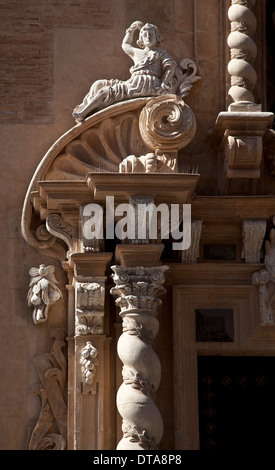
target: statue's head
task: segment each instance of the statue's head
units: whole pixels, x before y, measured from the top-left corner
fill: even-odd
[[[147,46],[150,47],[154,46],[159,47],[160,43],[163,39],[157,27],[154,25],[146,23],[146,24],[140,29],[139,38],[137,42],[138,46],[143,49]]]

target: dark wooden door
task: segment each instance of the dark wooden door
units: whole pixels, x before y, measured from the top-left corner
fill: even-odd
[[[199,423],[200,433],[200,450],[242,450],[273,449],[275,442],[275,357],[237,357],[203,356],[198,358]]]

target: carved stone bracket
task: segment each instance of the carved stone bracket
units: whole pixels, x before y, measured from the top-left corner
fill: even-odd
[[[182,251],[181,257],[182,261],[182,262],[189,263],[196,263],[200,255],[200,242],[202,231],[203,221],[198,219],[199,220],[192,220],[191,223],[191,244],[189,249]]]
[[[67,407],[65,399],[67,363],[62,351],[64,344],[64,333],[59,330],[55,330],[51,333],[54,338],[54,342],[50,353],[45,353],[34,358],[34,363],[41,382],[34,389],[34,393],[40,395],[41,401],[41,410],[40,415],[30,437],[28,445],[28,450],[65,450],[67,445]]]
[[[263,154],[263,138],[268,129],[272,124],[274,117],[273,113],[267,112],[221,112],[216,121],[214,131],[212,135],[220,152],[220,189],[222,193],[227,193],[230,181],[241,178],[253,180],[261,177],[261,166]]]
[[[269,240],[267,240],[265,245],[266,251],[264,263],[265,265],[265,269],[255,272],[252,277],[252,284],[259,286],[259,295],[261,318],[261,325],[274,326],[275,324],[275,254],[275,228],[272,228],[270,232]],[[273,223],[275,226],[275,217],[273,217]]]
[[[56,237],[62,239],[67,245],[71,253],[75,247],[76,239],[76,228],[71,224],[67,222],[58,214],[50,214],[46,220],[46,226],[49,232]]]
[[[242,258],[244,258],[246,263],[259,263],[261,256],[261,250],[266,230],[266,220],[262,219],[255,220],[251,219],[249,220],[243,220],[243,243]]]
[[[113,266],[115,287],[110,291],[116,298],[116,303],[120,308],[120,315],[123,320],[123,332],[118,342],[118,354],[123,364],[123,382],[118,391],[117,398],[118,410],[123,419],[122,428],[123,436],[116,449],[145,450],[156,449],[162,436],[163,430],[162,418],[154,402],[154,394],[159,385],[161,372],[160,362],[152,347],[153,341],[158,331],[159,325],[156,317],[158,307],[161,302],[158,297],[166,292],[163,286],[164,278],[164,272],[169,268],[165,266],[149,267],[135,267]]]

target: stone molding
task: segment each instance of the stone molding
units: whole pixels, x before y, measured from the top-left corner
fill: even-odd
[[[220,156],[220,190],[222,194],[227,194],[230,180],[243,178],[252,180],[261,178],[261,166],[263,155],[263,140],[266,133],[268,133],[274,118],[274,114],[270,112],[241,110],[237,111],[222,112],[218,115],[212,137],[219,150]]]

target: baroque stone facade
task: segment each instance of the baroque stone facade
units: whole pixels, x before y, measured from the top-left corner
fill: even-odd
[[[1,449],[60,450],[130,450],[200,449],[198,358],[202,356],[274,356],[274,214],[274,92],[272,86],[274,7],[271,0],[207,0],[203,2],[170,0],[142,0],[50,2],[53,8],[26,0],[24,12],[18,2],[4,2],[1,16],[4,53],[8,67],[3,69],[2,111],[3,198],[1,258],[6,267],[2,271],[2,353],[6,360],[2,370],[3,390],[1,402]],[[154,235],[138,218],[151,206],[164,210],[156,214]],[[190,209],[178,213],[176,232],[159,217],[185,205]],[[22,357],[15,384],[14,365],[17,357]],[[183,246],[175,234],[183,236]]]

